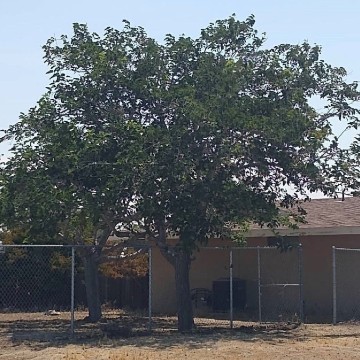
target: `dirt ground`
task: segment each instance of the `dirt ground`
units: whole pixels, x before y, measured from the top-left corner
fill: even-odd
[[[191,334],[180,334],[175,331],[176,322],[174,318],[157,317],[153,319],[153,330],[150,334],[147,329],[147,318],[139,316],[135,317],[117,313],[107,314],[107,318],[99,325],[89,324],[82,320],[85,314],[77,314],[77,320],[75,324],[75,339],[69,339],[69,326],[70,314],[63,314],[53,317],[40,313],[31,314],[0,314],[0,360],[24,359],[55,360],[59,359],[74,360],[86,359],[107,360],[128,360],[143,359],[152,360],[175,359],[201,360],[222,359],[360,359],[360,323],[339,324],[335,326],[320,324],[301,325],[287,324],[262,324],[234,322],[234,330],[229,330],[227,321],[219,320],[196,319],[197,329]]]

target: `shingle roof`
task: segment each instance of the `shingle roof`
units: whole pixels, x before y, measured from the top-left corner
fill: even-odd
[[[360,234],[360,197],[346,197],[345,200],[328,198],[320,199],[313,199],[302,204],[302,208],[306,210],[306,223],[302,224],[303,223],[298,224],[300,229],[295,230],[284,227],[279,227],[277,230],[282,234],[291,234],[295,235],[300,234],[317,234],[333,234],[337,232],[338,234],[355,233]],[[253,224],[247,234],[250,237],[256,237],[271,236],[273,234],[269,228]],[[114,236],[110,238],[117,241],[119,238]]]
[[[303,204],[302,206],[307,212],[306,218],[307,224],[300,224],[300,228],[349,227],[360,226],[360,197],[346,197],[343,202],[341,199],[314,199]]]
[[[343,201],[340,199],[332,199],[328,198],[324,199],[316,199],[306,202],[301,205],[303,209],[307,211],[306,219],[306,223],[302,223],[298,224],[299,229],[293,229],[283,226],[277,228],[277,233],[284,235],[323,235],[346,234],[360,234],[360,197],[348,197]],[[247,234],[248,237],[257,237],[272,236],[272,230],[266,227],[260,227],[254,224],[250,229]]]

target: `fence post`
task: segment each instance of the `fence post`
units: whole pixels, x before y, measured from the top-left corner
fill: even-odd
[[[74,336],[74,295],[75,297],[74,290],[75,286],[74,288],[75,279],[74,281],[75,273],[75,248],[73,245],[71,248],[71,338],[75,337]]]
[[[233,251],[234,250],[230,249],[229,260],[230,282],[230,328],[233,329]]]
[[[148,262],[149,266],[148,271],[149,271],[148,280],[148,316],[149,320],[148,327],[150,332],[152,328],[152,249],[153,248],[149,247],[148,252]]]
[[[258,298],[259,316],[259,321],[261,324],[262,320],[261,301],[261,261],[260,252],[260,248],[258,245],[257,250],[258,274]]]
[[[336,279],[336,249],[334,245],[332,248],[332,267],[333,287],[333,324],[335,325],[337,322],[337,295],[336,286],[337,288]]]
[[[304,321],[304,307],[303,288],[303,251],[302,244],[299,244],[298,253],[298,257],[299,277],[299,306],[300,306],[299,310],[300,322],[303,323]]]

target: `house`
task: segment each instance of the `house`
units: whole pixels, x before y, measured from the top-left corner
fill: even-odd
[[[252,228],[247,235],[247,245],[250,249],[233,249],[232,254],[232,274],[235,279],[240,279],[246,283],[246,310],[255,314],[259,311],[258,303],[259,291],[259,272],[258,261],[260,257],[261,273],[261,294],[264,308],[270,304],[287,306],[289,303],[298,301],[300,296],[304,304],[305,317],[307,321],[331,321],[333,308],[333,286],[332,247],[347,248],[360,248],[360,197],[349,197],[342,201],[338,199],[315,199],[302,205],[307,212],[307,224],[301,224],[299,229],[295,230],[284,228],[278,228],[279,233],[291,241],[302,245],[302,254],[296,250],[281,252],[275,248],[264,248],[272,245],[273,235],[269,229],[261,228]],[[203,248],[195,254],[190,273],[191,289],[206,289],[210,292],[214,290],[214,282],[229,279],[230,269],[230,247],[234,247],[234,243],[215,239],[210,241],[207,248]],[[160,313],[176,313],[174,270],[161,254],[156,246],[152,251],[152,311]],[[345,306],[353,307],[360,303],[360,252],[338,259],[337,276],[338,287]],[[302,288],[296,285],[301,282]]]

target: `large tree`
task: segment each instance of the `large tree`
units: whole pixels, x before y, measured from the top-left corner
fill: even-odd
[[[131,228],[135,221],[144,227],[150,239],[156,242],[165,258],[174,266],[180,331],[189,330],[193,327],[189,274],[193,252],[210,238],[232,236],[234,229],[245,227],[252,222],[275,227],[282,222],[290,224],[302,219],[303,212],[297,202],[309,192],[320,190],[327,194],[334,194],[341,176],[336,165],[346,160],[347,153],[339,149],[338,140],[332,130],[332,119],[340,119],[348,127],[358,127],[358,110],[351,104],[360,98],[356,83],[345,83],[346,71],[342,68],[333,67],[322,60],[320,46],[282,44],[271,49],[264,47],[265,38],[255,30],[253,16],[241,22],[232,17],[207,26],[196,39],[167,35],[162,44],[148,37],[143,28],[133,28],[127,21],[122,31],[107,28],[103,37],[90,33],[85,25],[75,24],[73,38],[50,39],[44,47],[45,61],[50,67],[51,81],[47,94],[33,110],[7,131],[6,138],[15,138],[14,156],[5,167],[3,197],[17,172],[39,193],[39,182],[30,180],[44,175],[47,188],[39,201],[23,198],[14,190],[3,204],[10,204],[12,219],[19,218],[26,224],[48,226],[72,215],[78,223],[80,213],[95,226],[106,222],[108,232],[121,222]],[[54,206],[44,212],[42,205],[48,196]],[[284,218],[281,208],[292,208],[292,216]],[[32,166],[28,165],[28,157],[40,157]],[[174,236],[178,239],[175,243],[168,240]],[[22,206],[33,211],[24,213]],[[59,211],[64,208],[65,215],[60,216]],[[315,107],[310,104],[320,98]],[[318,110],[319,104],[324,107],[324,111]]]
[[[93,56],[92,63],[98,57],[97,69],[86,67],[87,76],[79,77],[75,61],[71,64],[57,62],[56,49],[52,49],[54,53],[46,52],[45,57],[50,67],[51,81],[47,92],[29,112],[21,115],[20,121],[6,131],[3,140],[14,139],[10,159],[3,165],[1,175],[1,224],[3,228],[23,230],[23,240],[29,243],[56,243],[94,246],[76,248],[84,262],[84,272],[90,321],[97,321],[102,317],[99,293],[98,272],[102,250],[118,220],[131,215],[137,165],[135,162],[141,158],[140,140],[141,130],[135,123],[124,118],[116,102],[108,98],[108,83],[100,79],[106,71],[107,64],[102,62],[100,47],[98,53],[88,44],[87,51],[84,47],[77,61],[81,62],[88,56]]]

